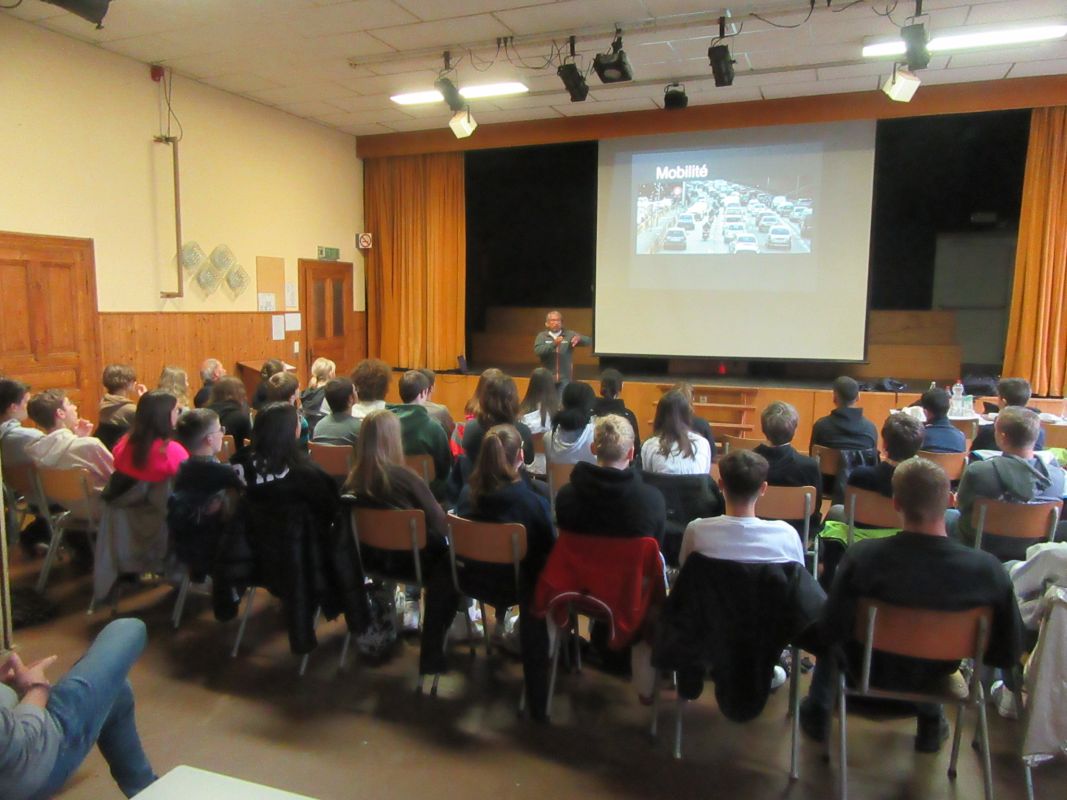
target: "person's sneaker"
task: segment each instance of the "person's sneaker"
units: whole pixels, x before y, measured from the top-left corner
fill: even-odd
[[[990,692],[990,697],[999,715],[1004,718],[1011,719],[1017,719],[1014,694],[1001,679],[993,682]]]
[[[770,691],[773,692],[779,688],[786,682],[788,675],[785,669],[779,665],[774,665],[770,686]]]
[[[401,629],[402,633],[418,632],[420,627],[420,608],[417,602],[408,602],[401,615]]]
[[[800,703],[799,718],[799,726],[807,737],[817,742],[826,742],[829,736],[830,726],[830,712],[814,703],[807,697]]]
[[[938,753],[945,740],[950,736],[950,726],[942,713],[937,718],[919,717],[917,721],[917,731],[914,742],[915,751],[921,753]]]

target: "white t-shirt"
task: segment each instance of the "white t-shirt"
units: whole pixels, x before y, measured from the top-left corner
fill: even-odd
[[[682,475],[691,474],[709,474],[711,467],[711,454],[709,442],[697,433],[689,432],[689,439],[694,447],[694,458],[683,456],[679,448],[675,445],[666,457],[660,451],[660,440],[658,436],[649,437],[641,446],[641,465],[643,470],[654,473]]]
[[[689,554],[695,552],[711,558],[749,563],[805,563],[802,542],[795,529],[786,522],[778,520],[765,520],[754,517],[723,516],[697,519],[689,523],[684,533],[678,562],[683,565]]]

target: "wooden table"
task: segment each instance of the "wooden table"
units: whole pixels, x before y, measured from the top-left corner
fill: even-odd
[[[315,800],[311,797],[291,793],[193,767],[183,765],[175,768],[138,795],[139,800],[207,800]]]

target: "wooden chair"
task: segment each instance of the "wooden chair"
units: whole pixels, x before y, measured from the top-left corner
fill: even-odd
[[[875,492],[850,486],[845,488],[845,507],[848,529],[847,538],[849,547],[854,543],[857,521],[868,527],[886,529],[900,529],[901,519],[897,511],[893,508],[892,499]]]
[[[955,779],[962,731],[963,708],[976,708],[978,717],[977,733],[982,757],[985,799],[993,799],[992,777],[984,692],[980,680],[992,614],[989,606],[952,612],[900,607],[860,598],[852,637],[863,644],[862,670],[858,687],[848,688],[843,672],[838,671],[837,680],[839,723],[839,776],[838,797],[843,800],[847,797],[847,701],[850,696],[900,700],[915,703],[955,704],[957,712],[948,776]],[[874,651],[917,659],[947,661],[973,659],[974,668],[969,681],[946,679],[938,690],[928,693],[885,690],[871,685],[872,655]]]
[[[1062,511],[1063,501],[1030,504],[1009,502],[979,497],[972,508],[971,520],[975,530],[975,549],[982,549],[983,536],[987,534],[1015,540],[1028,540],[1033,543],[1050,540],[1054,535]]]
[[[747,438],[728,434],[723,434],[723,454],[724,456],[733,450],[753,450],[760,445],[765,444],[764,440]]]
[[[2,467],[2,483],[11,493],[13,518],[9,517],[15,528],[9,532],[9,536],[15,536],[22,528],[26,518],[31,512],[31,507],[36,509],[41,513],[46,525],[51,529],[51,521],[47,512],[47,504],[42,500],[36,469],[33,463],[18,465],[9,465],[5,463]]]
[[[484,564],[512,566],[514,577],[514,592],[507,597],[506,605],[518,605],[521,592],[520,586],[521,562],[527,552],[527,541],[525,527],[518,523],[492,523],[471,521],[449,513],[448,517],[450,561],[454,586],[457,592],[477,600],[481,613],[486,653],[490,655],[491,649],[484,599],[464,584],[460,574],[463,562],[468,560]],[[468,626],[468,638],[472,657],[475,652],[474,638],[471,634],[469,615],[465,615]]]
[[[43,504],[41,511],[49,517],[51,537],[47,553],[36,586],[37,592],[43,592],[60,547],[65,530],[75,523],[87,530],[90,536],[90,542],[94,543],[99,520],[89,485],[89,474],[86,468],[53,469],[40,467],[37,472]],[[49,509],[54,505],[63,509],[55,514]]]
[[[805,552],[810,548],[810,522],[812,514],[815,513],[818,493],[814,486],[794,487],[768,486],[764,495],[757,500],[756,509],[756,516],[765,519],[789,521],[803,519],[802,539]],[[812,572],[817,578],[818,572],[818,547],[815,546]]]
[[[1050,448],[1054,447],[1059,448],[1067,448],[1067,424],[1062,424],[1042,423],[1042,427],[1045,432],[1045,447]]]
[[[959,481],[968,463],[968,453],[945,453],[925,451],[918,451],[918,456],[933,462],[942,468],[952,483]]]
[[[309,453],[311,460],[319,466],[332,477],[342,479],[348,476],[353,449],[351,446],[326,444],[322,443],[309,442]]]
[[[841,462],[840,450],[820,445],[812,445],[810,451],[810,455],[815,458],[819,466],[820,472],[823,476],[835,479],[840,469],[840,460]]]
[[[951,424],[963,433],[968,443],[968,444],[974,440],[978,432],[979,424],[977,417],[973,418],[950,418]]]
[[[571,463],[558,463],[549,461],[546,465],[550,499],[552,519],[555,520],[555,506],[556,496],[560,488],[568,483],[575,464]]]
[[[424,481],[428,484],[435,478],[435,464],[432,456],[427,454],[413,454],[404,456],[405,464],[422,477]]]
[[[219,460],[225,463],[228,463],[236,451],[236,443],[233,435],[229,434],[225,434],[223,437],[222,446],[218,456]]]

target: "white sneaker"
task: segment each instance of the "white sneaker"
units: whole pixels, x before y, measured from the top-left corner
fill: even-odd
[[[772,677],[770,685],[770,691],[774,691],[781,687],[786,682],[787,674],[784,668],[776,664],[773,669]]]
[[[457,612],[450,627],[448,634],[449,641],[456,643],[466,643],[470,641],[479,641],[483,635],[482,630],[482,623],[480,619],[470,621],[469,633],[467,620],[464,615],[466,612],[462,611]]]
[[[990,692],[990,697],[999,715],[1004,718],[1009,719],[1017,719],[1014,694],[1005,684],[1002,680],[997,680],[992,684]]]

